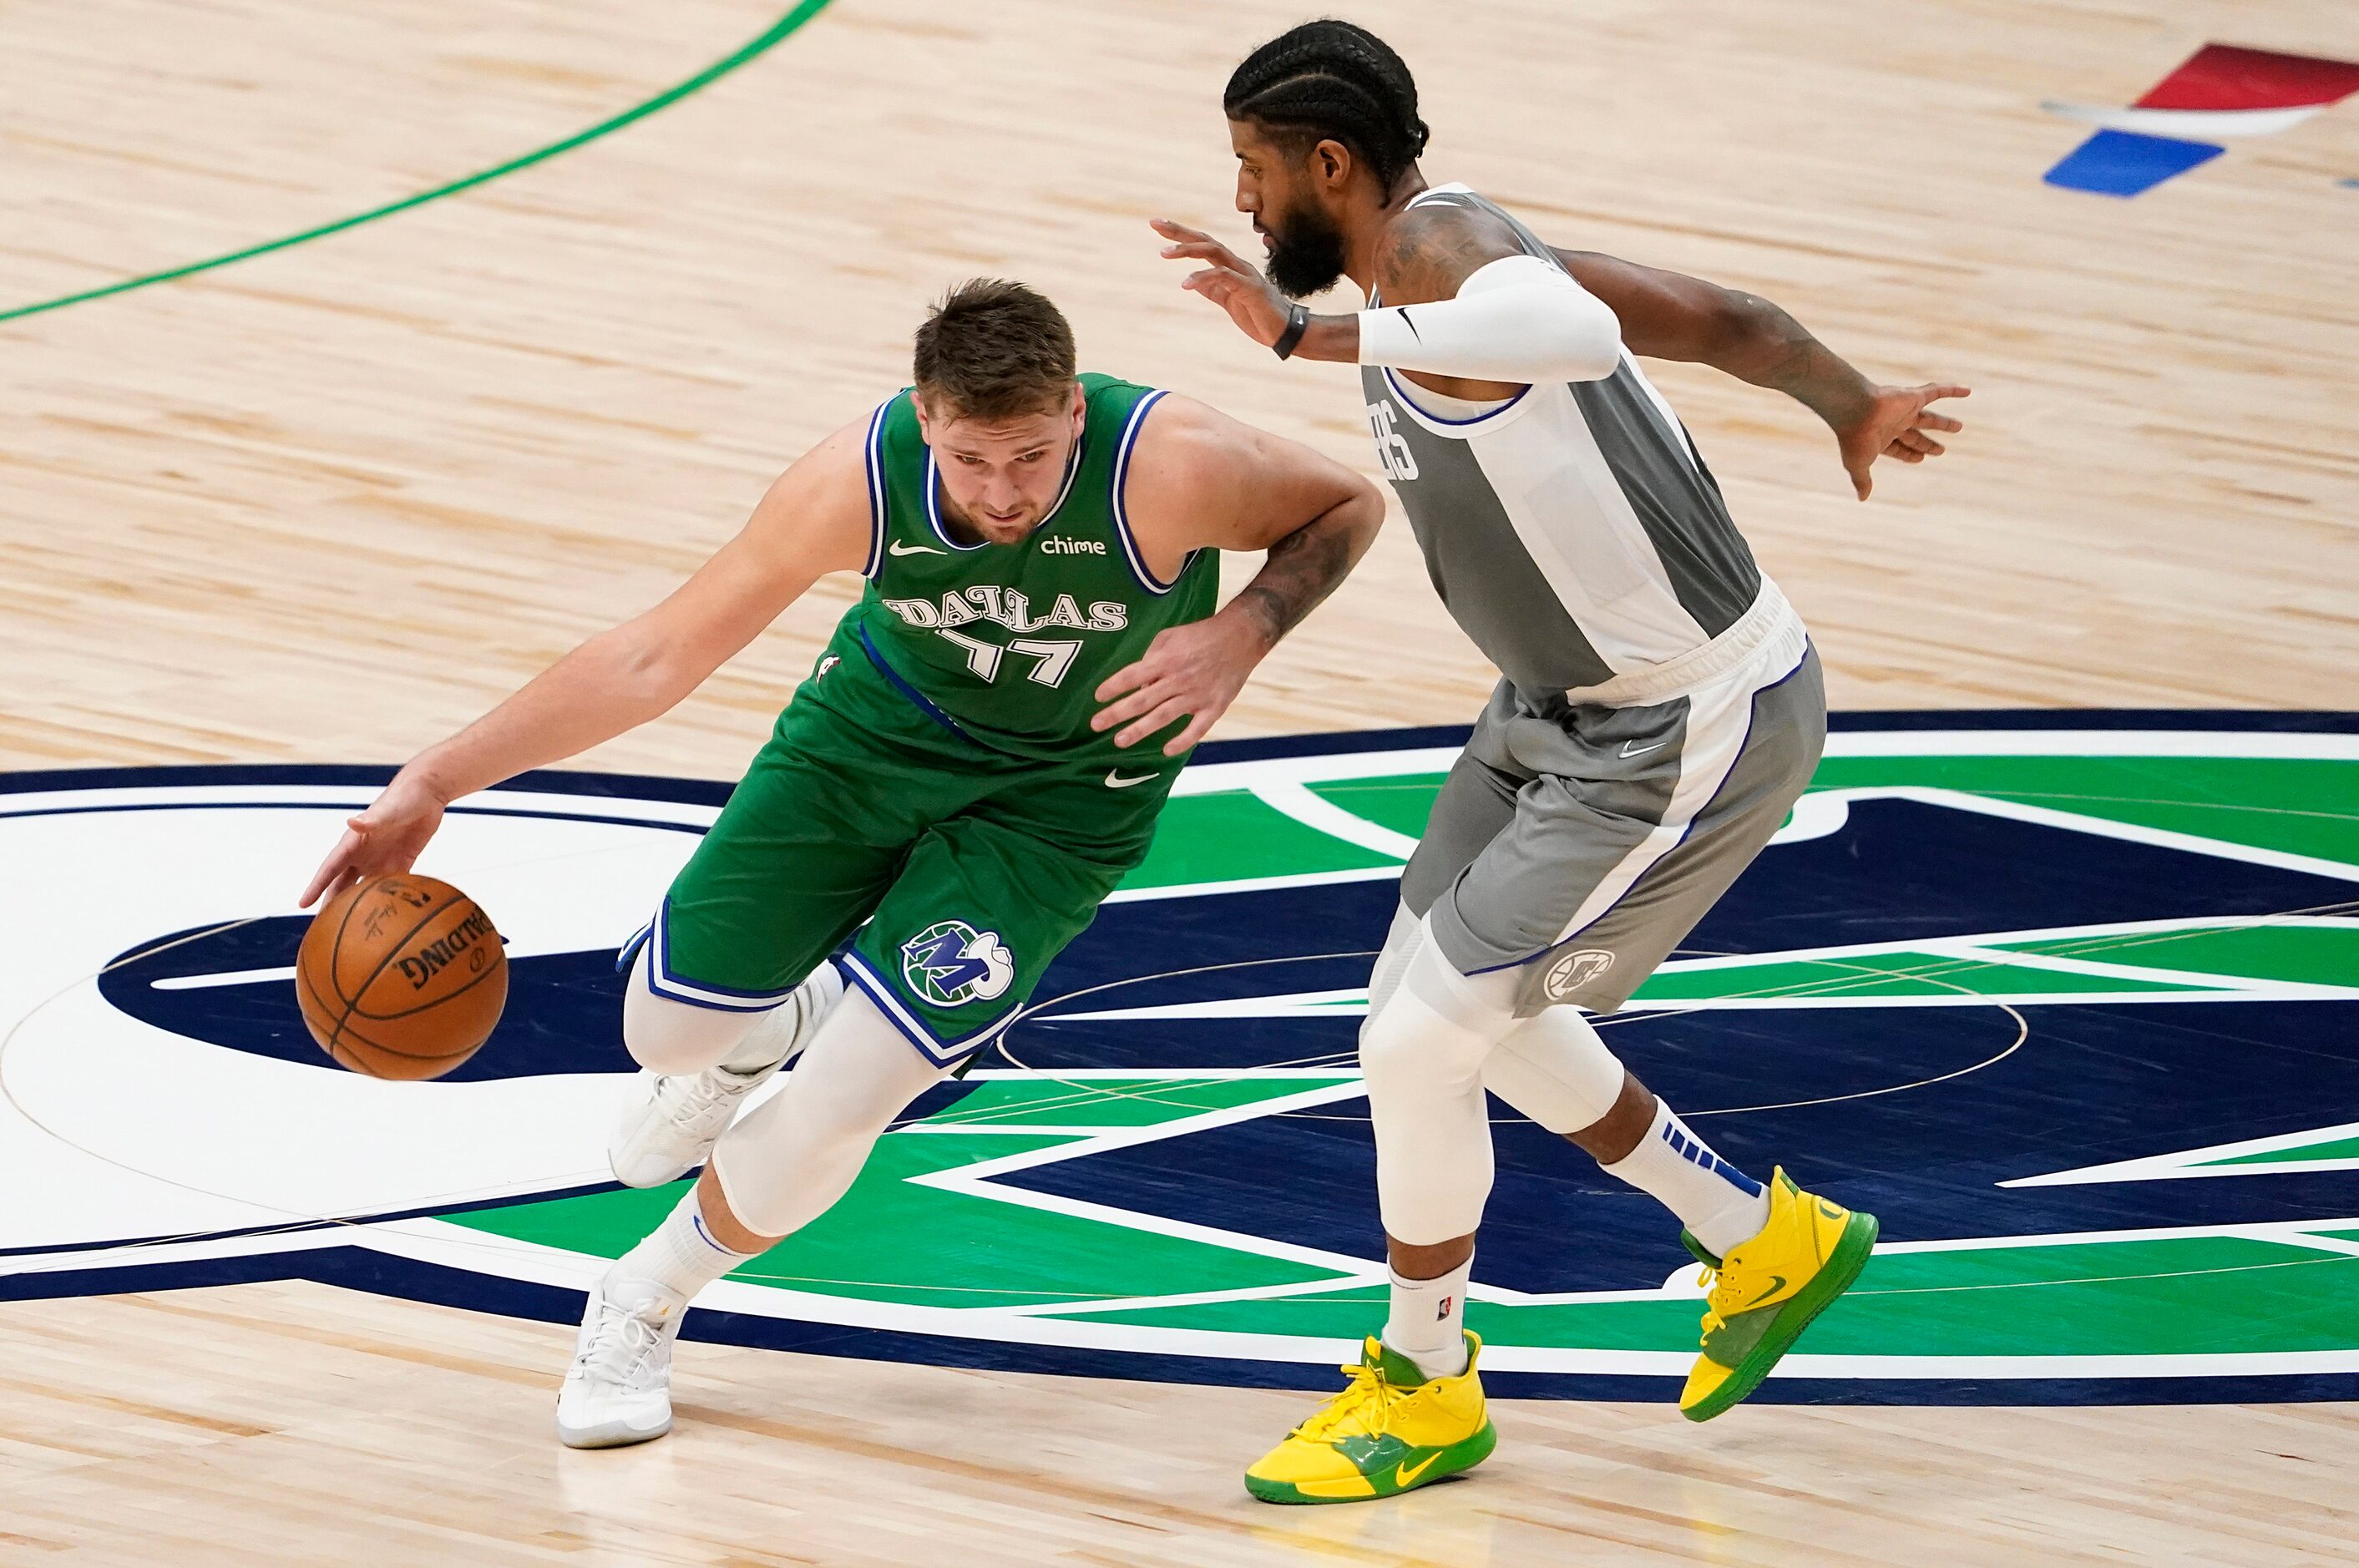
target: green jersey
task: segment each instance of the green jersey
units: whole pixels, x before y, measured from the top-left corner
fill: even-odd
[[[1163,758],[1147,741],[1125,751],[1089,727],[1101,681],[1142,656],[1158,631],[1208,616],[1218,594],[1217,552],[1191,552],[1170,583],[1157,580],[1132,537],[1125,510],[1125,481],[1138,432],[1162,391],[1091,373],[1081,376],[1087,414],[1058,499],[1045,520],[1021,544],[963,543],[948,529],[934,456],[924,441],[909,389],[882,404],[870,422],[866,454],[873,530],[865,593],[838,631],[838,648],[849,641],[905,696],[938,723],[994,751],[1058,760],[1093,757]]]
[[[1124,489],[1130,452],[1159,392],[1107,377],[1082,376],[1088,415],[1050,516],[1020,544],[963,543],[945,528],[938,474],[907,390],[878,408],[867,430],[866,461],[873,529],[865,590],[671,888],[647,934],[642,982],[656,995],[706,1007],[758,1012],[778,1005],[831,954],[927,1059],[945,1067],[968,1057],[1017,1016],[1049,964],[1149,851],[1158,813],[1181,766],[1151,740],[1125,750],[1090,728],[1098,684],[1144,654],[1157,631],[1209,615],[1216,599],[1217,555],[1194,552],[1169,583],[1153,578],[1126,527]]]

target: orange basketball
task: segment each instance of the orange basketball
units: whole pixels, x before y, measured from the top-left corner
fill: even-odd
[[[295,982],[301,1012],[313,1038],[336,1062],[352,1070],[382,1079],[418,1080],[438,1077],[462,1063],[488,1039],[502,1014],[507,989],[507,969],[501,938],[484,910],[458,889],[433,878],[406,874],[366,878],[325,904],[310,925],[299,948]]]

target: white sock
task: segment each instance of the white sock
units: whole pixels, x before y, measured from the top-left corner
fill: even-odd
[[[703,1287],[750,1260],[756,1255],[734,1252],[713,1238],[702,1219],[698,1189],[692,1185],[658,1227],[615,1262],[608,1278],[650,1279],[691,1300]]]
[[[1719,1258],[1760,1231],[1768,1221],[1769,1200],[1766,1189],[1720,1157],[1658,1097],[1655,1120],[1633,1151],[1620,1161],[1601,1166],[1603,1171],[1652,1195],[1669,1208],[1701,1245]]]
[[[719,1064],[725,1070],[741,1076],[755,1076],[792,1059],[814,1037],[818,1025],[842,998],[845,984],[832,961],[822,963],[785,1002],[764,1016]]]
[[[1389,1316],[1381,1338],[1388,1348],[1412,1360],[1427,1378],[1458,1376],[1467,1368],[1468,1352],[1463,1334],[1464,1293],[1471,1276],[1472,1255],[1465,1263],[1438,1278],[1413,1281],[1390,1269]]]

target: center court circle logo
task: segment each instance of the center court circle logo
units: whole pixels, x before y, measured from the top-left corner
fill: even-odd
[[[995,931],[978,931],[962,920],[950,920],[930,924],[902,946],[903,977],[917,996],[938,1007],[955,1007],[972,1000],[994,1000],[1006,992],[1014,979],[1014,956]]]
[[[2359,1392],[2359,726],[2331,718],[2058,714],[1887,718],[1839,724],[1810,794],[1725,901],[1601,1029],[1610,1045],[1740,1165],[1785,1164],[1819,1191],[1882,1216],[1886,1244],[1760,1397],[1830,1400],[2349,1398]],[[620,1045],[614,949],[642,924],[727,792],[695,781],[539,774],[456,805],[421,871],[464,886],[509,936],[511,1005],[494,1040],[450,1080],[387,1084],[337,1070],[310,1042],[294,1001],[295,889],[381,771],[264,768],[0,776],[0,1143],[42,1173],[0,1191],[0,1294],[26,1298],[295,1276],[571,1323],[583,1289],[668,1201],[607,1181],[603,1137],[634,1068]],[[1177,781],[1153,854],[1044,976],[1027,1010],[967,1074],[911,1105],[838,1209],[702,1296],[690,1332],[755,1345],[968,1365],[1321,1387],[1381,1311],[1371,1145],[1353,1052],[1370,960],[1394,914],[1400,866],[1456,748],[1430,732],[1207,748]],[[1690,1365],[1701,1305],[1674,1226],[1560,1139],[1494,1105],[1499,1174],[1467,1311],[1503,1393],[1661,1398]],[[946,1004],[1011,989],[1015,958],[977,909],[904,945],[912,991]],[[1603,949],[1552,958],[1572,985]]]

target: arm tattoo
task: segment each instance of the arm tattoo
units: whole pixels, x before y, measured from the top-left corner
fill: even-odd
[[[1377,252],[1375,276],[1381,296],[1389,305],[1451,299],[1465,278],[1488,263],[1524,253],[1513,234],[1494,217],[1450,203],[1435,203],[1405,211],[1391,222]]]
[[[1264,566],[1234,601],[1241,613],[1265,632],[1272,647],[1341,583],[1355,562],[1348,529],[1334,519],[1338,507],[1323,514],[1270,545]]]
[[[1649,357],[1705,364],[1753,385],[1778,390],[1799,400],[1837,429],[1864,412],[1874,394],[1870,383],[1777,305],[1753,294],[1593,253],[1556,249],[1564,268],[1614,310],[1633,352]]]
[[[1787,393],[1836,428],[1861,413],[1873,396],[1872,387],[1855,368],[1827,348],[1785,310],[1753,295],[1741,295],[1749,315],[1756,321],[1752,364],[1734,372],[1750,383]]]

